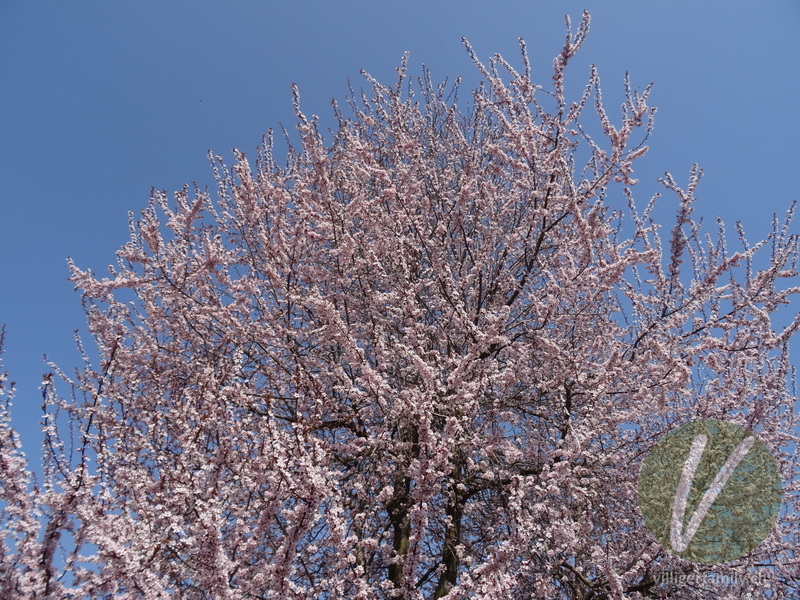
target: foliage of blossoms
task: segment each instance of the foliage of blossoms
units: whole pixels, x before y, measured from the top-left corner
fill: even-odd
[[[729,251],[724,229],[709,237],[691,217],[701,171],[694,167],[685,186],[666,174],[661,184],[677,202],[677,218],[662,243],[651,200],[642,211],[634,203],[633,163],[644,155],[655,109],[625,80],[626,99],[617,118],[605,111],[596,70],[575,103],[565,94],[564,71],[588,32],[587,14],[554,61],[552,87],[535,84],[523,42],[521,71],[496,55],[486,65],[466,46],[484,81],[462,111],[454,87],[432,84],[427,73],[414,84],[402,63],[394,87],[367,78],[369,89],[335,108],[337,127],[328,141],[295,100],[300,143],[280,164],[268,135],[254,166],[239,152],[231,169],[214,157],[218,196],[185,188],[173,200],[155,192],[106,278],[72,266],[100,359],[67,378],[73,394],[58,395],[54,377],[44,380],[46,455],[41,483],[28,471],[4,406],[0,420],[0,595],[11,598],[286,599],[544,599],[762,597],[766,585],[780,599],[799,593],[797,418],[787,344],[800,319],[779,326],[776,314],[797,291],[798,238],[788,232],[792,211],[764,242]],[[749,556],[715,569],[733,578],[717,588],[704,581],[676,586],[659,574],[694,574],[698,567],[669,555],[645,530],[636,502],[637,475],[646,450],[675,425],[699,418],[726,419],[756,431],[776,458],[783,478],[785,509],[770,537]],[[769,574],[755,582],[735,574]]]

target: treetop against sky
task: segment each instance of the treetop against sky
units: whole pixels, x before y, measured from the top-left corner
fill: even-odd
[[[588,12],[562,30],[553,61],[544,61],[521,41],[513,53],[487,54],[480,36],[465,36],[474,75],[444,83],[406,58],[391,76],[366,75],[325,119],[296,85],[288,148],[268,134],[256,152],[234,151],[233,163],[212,152],[212,186],[178,186],[175,195],[154,189],[144,210],[132,212],[130,234],[109,270],[70,259],[70,282],[79,292],[86,322],[84,363],[76,372],[53,360],[43,386],[45,443],[41,467],[26,461],[9,414],[10,378],[0,379],[0,521],[3,525],[0,590],[20,597],[275,598],[708,598],[740,598],[770,590],[777,599],[797,593],[797,414],[788,346],[800,323],[796,308],[798,239],[790,201],[764,223],[764,242],[748,242],[740,227],[700,224],[698,195],[709,178],[695,163],[661,176],[661,198],[641,191],[660,131],[651,99],[657,91],[631,75],[599,86],[603,67],[575,70],[590,47]],[[745,517],[761,510],[775,527],[758,527]]]

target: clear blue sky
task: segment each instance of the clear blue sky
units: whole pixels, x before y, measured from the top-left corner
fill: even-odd
[[[475,82],[475,71],[459,40],[465,35],[482,58],[499,51],[513,62],[518,58],[517,37],[525,36],[540,83],[549,83],[552,59],[563,43],[563,15],[568,12],[576,23],[584,7],[592,12],[592,33],[568,75],[574,91],[583,86],[590,62],[598,65],[607,99],[619,100],[623,73],[630,70],[635,87],[655,81],[652,102],[659,107],[650,153],[642,164],[637,196],[642,204],[657,187],[654,179],[668,169],[682,182],[695,160],[705,171],[696,213],[711,221],[720,214],[730,226],[741,219],[755,240],[768,232],[770,215],[799,199],[800,131],[800,8],[799,0],[726,1],[698,0],[472,1],[223,1],[193,0],[81,1],[0,0],[0,323],[7,324],[6,367],[19,386],[13,415],[29,453],[38,454],[39,385],[45,352],[67,371],[78,365],[71,336],[85,325],[79,297],[67,279],[66,257],[72,256],[78,265],[103,271],[127,237],[127,213],[145,207],[151,187],[173,191],[186,182],[212,184],[206,149],[230,159],[233,146],[251,153],[269,126],[293,125],[290,83],[299,84],[304,111],[331,123],[330,98],[344,98],[348,76],[358,85],[361,67],[383,81],[393,81],[394,69],[406,49],[414,71],[424,62],[437,78],[462,74]],[[799,366],[800,344],[795,344],[794,364]]]

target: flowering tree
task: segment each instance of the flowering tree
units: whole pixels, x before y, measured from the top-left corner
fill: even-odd
[[[107,278],[73,266],[73,281],[81,290],[101,361],[68,378],[74,394],[58,396],[51,377],[44,381],[46,454],[43,482],[34,484],[4,411],[0,424],[0,489],[5,537],[0,575],[3,597],[48,598],[502,599],[709,598],[708,585],[659,583],[663,571],[687,573],[698,567],[666,553],[644,527],[637,505],[637,476],[646,449],[677,424],[699,418],[726,419],[756,431],[777,459],[784,482],[784,511],[770,537],[748,556],[716,569],[736,574],[766,569],[775,599],[797,593],[797,424],[786,343],[800,322],[777,328],[773,314],[799,289],[778,284],[797,275],[798,240],[778,221],[768,241],[729,252],[723,232],[708,238],[690,217],[701,172],[694,167],[684,188],[667,174],[661,184],[678,199],[677,219],[662,246],[650,203],[642,212],[633,205],[633,163],[644,154],[655,109],[625,81],[626,99],[616,126],[604,108],[595,69],[578,102],[567,101],[564,71],[588,32],[587,15],[555,59],[552,90],[534,84],[523,43],[521,72],[497,55],[485,66],[466,45],[483,78],[467,111],[459,110],[453,88],[433,85],[427,75],[412,87],[403,62],[396,87],[368,79],[371,89],[335,111],[338,126],[328,143],[295,101],[301,145],[280,166],[268,135],[254,168],[242,152],[231,169],[214,159],[218,196],[184,188],[173,202],[156,192]],[[715,598],[741,598],[765,588],[742,579],[713,592]]]

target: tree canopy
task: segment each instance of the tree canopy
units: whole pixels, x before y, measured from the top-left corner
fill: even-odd
[[[535,83],[522,39],[519,69],[498,55],[483,63],[465,42],[483,81],[465,104],[458,98],[459,83],[435,85],[427,71],[415,81],[403,62],[391,87],[366,76],[367,88],[335,108],[335,128],[326,140],[317,119],[304,116],[295,89],[298,141],[283,161],[276,160],[270,132],[253,163],[240,151],[232,168],[212,156],[217,193],[186,187],[172,198],[155,191],[106,277],[71,265],[100,358],[69,375],[58,370],[44,382],[46,452],[42,482],[27,470],[5,406],[0,421],[0,515],[4,529],[0,590],[19,598],[499,599],[708,598],[709,583],[676,585],[658,574],[695,572],[698,567],[665,551],[645,528],[637,503],[637,479],[646,451],[674,426],[698,419],[728,420],[755,432],[778,461],[785,509],[770,536],[749,555],[715,569],[736,578],[714,592],[716,598],[742,598],[771,586],[776,598],[797,594],[797,415],[787,343],[800,321],[778,328],[774,314],[797,293],[798,237],[789,231],[792,210],[765,241],[730,251],[723,225],[713,236],[691,218],[701,169],[694,166],[684,186],[667,173],[661,182],[678,210],[665,237],[652,216],[656,198],[636,207],[633,164],[645,154],[655,111],[627,79],[620,115],[607,113],[594,67],[582,95],[572,101],[565,92],[565,69],[589,32],[587,14],[554,60],[552,82]],[[769,573],[768,583],[747,580],[747,573]],[[58,379],[68,382],[71,394],[59,394]]]

